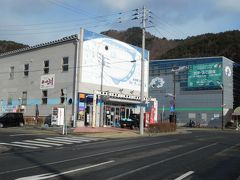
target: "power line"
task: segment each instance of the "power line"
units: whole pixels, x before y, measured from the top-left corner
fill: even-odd
[[[164,26],[168,26],[175,34],[179,36],[179,33],[182,35],[187,37],[188,35],[184,32],[178,28],[174,25],[170,24],[170,23],[163,20],[163,18],[160,18],[156,13],[152,12],[153,16],[157,18],[155,19],[159,20],[156,22],[158,22]]]
[[[97,63],[99,64],[84,65],[80,66],[77,67],[73,66],[72,67],[68,66],[68,69],[78,69],[83,68],[96,67],[100,67],[101,65],[101,63]],[[117,58],[122,61],[116,61],[111,63],[107,63],[111,65],[112,64],[128,63],[127,62],[131,63],[130,60],[124,60],[126,59]],[[42,72],[44,71],[44,67],[41,69],[30,70],[27,72],[31,73],[29,72]],[[51,68],[51,71],[55,71],[62,70],[62,68]],[[16,73],[23,73],[27,70],[23,70],[19,71],[14,71],[14,75]],[[6,72],[2,71],[1,73],[0,71],[0,74],[8,74],[12,73],[10,71]],[[23,65],[24,67],[24,64],[32,64],[30,63],[24,63]],[[104,56],[105,58],[108,56]],[[14,65],[11,65],[8,67],[12,66]],[[7,63],[9,62],[4,62]],[[50,71],[50,68],[49,69]]]

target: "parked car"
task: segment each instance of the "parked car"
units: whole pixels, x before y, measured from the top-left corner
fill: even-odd
[[[18,113],[11,112],[7,113],[3,113],[0,117],[0,128],[4,127],[13,126],[23,126],[24,124],[24,120],[23,115],[22,113]]]
[[[137,128],[139,128],[140,120],[140,115],[138,114],[133,114],[128,117],[130,118],[125,118],[120,120],[120,124],[121,128],[128,127],[132,129]]]

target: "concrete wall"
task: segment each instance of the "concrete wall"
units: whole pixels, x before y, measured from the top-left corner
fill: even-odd
[[[76,53],[76,42],[72,41],[60,43],[50,46],[42,47],[17,54],[0,57],[0,76],[1,87],[0,92],[0,98],[2,102],[3,107],[6,107],[9,94],[13,99],[13,106],[19,106],[19,98],[22,98],[22,92],[27,90],[27,105],[25,111],[25,116],[35,115],[35,105],[38,104],[39,106],[39,116],[46,116],[50,114],[53,106],[62,106],[60,103],[60,93],[62,88],[67,88],[68,98],[73,98],[73,80],[74,64]],[[42,91],[40,88],[40,80],[42,75],[44,75],[43,70],[44,64],[44,60],[49,60],[49,74],[55,74],[55,84],[54,88],[48,90],[48,104],[42,104]],[[69,57],[69,68],[68,72],[62,72],[62,57]],[[24,68],[24,64],[29,64],[29,76],[25,78],[23,72]],[[14,66],[14,77],[11,81],[9,78],[9,72],[10,66]],[[68,120],[71,116],[72,112],[72,106],[67,106],[68,116]]]

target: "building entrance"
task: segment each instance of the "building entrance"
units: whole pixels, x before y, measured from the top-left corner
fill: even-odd
[[[104,119],[103,117],[104,122],[104,126],[109,126],[118,127],[120,126],[119,122],[120,120],[125,118],[129,118],[130,114],[134,112],[133,111],[134,107],[118,106],[109,105],[105,105],[104,108]]]

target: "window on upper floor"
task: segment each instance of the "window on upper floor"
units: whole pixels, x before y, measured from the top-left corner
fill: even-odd
[[[44,66],[43,71],[44,69],[44,74],[48,74],[49,72],[49,60],[45,60],[44,62]]]
[[[27,91],[23,91],[22,94],[22,105],[27,105]]]
[[[7,105],[12,105],[12,94],[8,94]]]
[[[47,90],[43,90],[42,93],[42,104],[47,104],[48,100],[48,91]]]
[[[60,96],[60,102],[62,105],[65,101],[65,98],[64,89],[61,89]]]
[[[29,64],[24,64],[24,77],[28,77],[29,75]]]
[[[9,78],[12,79],[14,78],[14,66],[12,66],[11,65],[10,70]]]
[[[63,57],[62,66],[62,71],[64,72],[68,71],[69,67],[69,58],[67,57]]]

